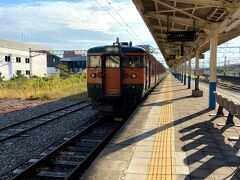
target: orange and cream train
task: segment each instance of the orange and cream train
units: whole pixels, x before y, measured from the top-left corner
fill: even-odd
[[[104,112],[109,112],[115,114],[124,113],[139,103],[165,76],[165,67],[159,62],[149,53],[145,49],[126,43],[121,43],[117,42],[110,46],[102,46],[90,48],[87,53],[88,58],[87,63],[87,80],[88,96],[91,98],[93,110],[94,109]]]

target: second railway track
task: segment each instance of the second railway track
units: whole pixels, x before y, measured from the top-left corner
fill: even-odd
[[[29,118],[25,120],[0,128],[0,142],[2,142],[22,135],[28,131],[58,119],[71,113],[78,111],[87,107],[91,106],[91,103],[88,103],[83,105],[79,107],[78,106],[86,102],[87,101],[83,100],[81,101],[55,110],[30,118]]]

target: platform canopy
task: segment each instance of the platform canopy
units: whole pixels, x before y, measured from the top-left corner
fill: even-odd
[[[162,53],[166,61],[167,65],[171,67],[178,63],[195,56],[196,49],[200,53],[204,53],[210,49],[209,40],[212,32],[218,33],[218,45],[228,41],[240,35],[240,0],[133,0],[136,7],[150,31]]]

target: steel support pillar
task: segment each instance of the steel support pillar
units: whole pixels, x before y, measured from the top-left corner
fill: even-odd
[[[195,75],[195,88],[196,89],[192,90],[192,96],[195,97],[202,97],[203,95],[203,90],[202,92],[199,88],[199,75]],[[200,51],[196,50],[196,54],[195,55],[196,59],[195,66],[195,70],[197,71],[201,70],[199,68],[199,52]]]
[[[191,89],[191,56],[188,63],[188,89]]]
[[[184,65],[184,85],[186,85],[186,81],[187,73],[187,65],[185,60]]]
[[[177,78],[179,81],[180,78],[179,67],[177,67]]]
[[[196,59],[195,66],[195,70],[199,70],[199,51],[196,51]],[[199,90],[199,76],[196,76],[195,79],[195,91]]]
[[[211,30],[209,34],[210,42],[210,61],[209,84],[209,108],[211,109],[215,109],[216,105],[216,101],[214,93],[215,90],[216,92],[216,72],[217,58],[217,54],[218,36],[218,32],[215,30]]]
[[[181,83],[183,83],[183,64],[181,64]]]
[[[178,66],[178,80],[181,81],[181,66]]]
[[[180,73],[179,66],[177,68],[177,72],[178,76],[177,77],[179,78],[177,78],[180,82]]]

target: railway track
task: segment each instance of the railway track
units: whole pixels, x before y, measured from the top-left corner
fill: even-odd
[[[235,84],[240,84],[240,76],[231,76],[217,75],[217,78],[223,81],[231,82]]]
[[[12,180],[30,179],[34,180],[43,179],[78,179],[96,157],[111,138],[120,127],[120,123],[113,121],[111,121],[105,117],[98,116],[91,124],[89,124],[85,127],[77,134],[70,139],[60,145],[46,155],[17,175]]]
[[[227,84],[220,82],[218,82],[218,86],[219,85],[222,87],[232,90],[236,91],[240,91],[240,86],[236,86]]]
[[[49,112],[30,118],[26,119],[26,120],[15,123],[4,127],[0,128],[0,142],[1,142],[20,136],[24,136],[25,133],[40,126],[41,126],[67,115],[85,108],[91,105],[90,103],[85,104],[79,107],[77,107],[87,101],[84,100],[79,102],[78,102]]]
[[[222,88],[231,90],[236,91],[240,91],[240,86],[227,84],[223,82],[218,81],[217,84]],[[204,79],[200,79],[202,82],[207,84],[210,82]]]

